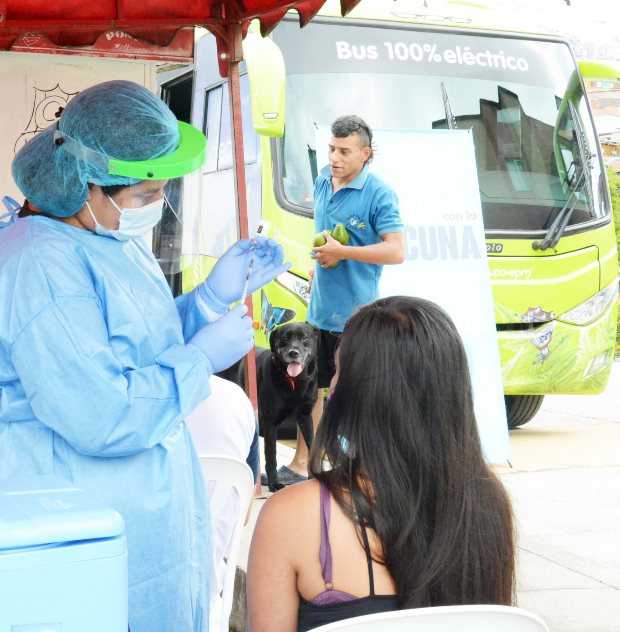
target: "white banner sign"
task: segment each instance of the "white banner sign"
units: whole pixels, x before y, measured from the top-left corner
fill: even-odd
[[[475,410],[485,459],[492,463],[504,463],[510,458],[509,443],[491,289],[472,134],[465,130],[413,132],[377,130],[374,135],[378,150],[371,168],[397,191],[407,241],[406,260],[402,265],[384,267],[380,288],[381,296],[401,294],[419,296],[436,302],[449,313],[462,336],[467,354],[472,381]]]
[[[450,315],[463,339],[471,376],[475,412],[484,455],[489,463],[504,464],[510,459],[510,450],[489,272],[472,133],[467,130],[408,131],[404,130],[373,130],[373,143],[377,149],[370,168],[397,192],[406,237],[406,260],[402,265],[384,265],[380,286],[380,296],[401,295],[419,296],[437,303]],[[328,127],[319,127],[316,132],[316,144],[318,156],[327,149],[331,134]]]

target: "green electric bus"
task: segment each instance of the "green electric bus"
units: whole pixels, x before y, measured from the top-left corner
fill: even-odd
[[[618,291],[616,244],[605,171],[582,76],[569,45],[556,37],[467,27],[457,22],[446,25],[422,24],[420,16],[379,10],[373,1],[373,14],[365,14],[361,4],[347,20],[323,12],[301,31],[295,19],[285,19],[266,41],[252,34],[247,37],[245,71],[241,80],[248,199],[251,231],[262,221],[268,224],[270,234],[282,240],[293,267],[253,299],[261,345],[273,327],[289,319],[304,320],[309,296],[308,272],[313,265],[309,256],[313,233],[313,181],[327,161],[327,149],[316,145],[317,130],[344,113],[359,113],[373,128],[394,130],[473,129],[473,134],[509,426],[514,428],[533,418],[546,393],[599,393],[606,387],[614,356]],[[214,38],[209,35],[198,41],[192,81],[191,121],[208,135],[208,154],[199,181],[186,182],[177,198],[183,214],[183,273],[172,280],[187,290],[206,275],[205,257],[218,257],[238,236],[234,194],[228,88],[217,69]],[[155,240],[156,252],[172,242],[161,235]],[[446,185],[455,166],[446,155]]]

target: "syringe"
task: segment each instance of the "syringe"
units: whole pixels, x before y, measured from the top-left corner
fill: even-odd
[[[252,241],[250,259],[248,265],[247,272],[240,301],[242,304],[246,302],[248,291],[249,281],[251,274],[253,270],[255,260],[256,238],[263,230],[263,225],[262,223],[258,225],[255,238]]]

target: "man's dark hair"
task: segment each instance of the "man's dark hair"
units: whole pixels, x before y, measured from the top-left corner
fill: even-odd
[[[368,147],[372,150],[367,163],[371,161],[373,156],[372,131],[362,118],[356,115],[344,115],[336,119],[331,126],[332,135],[337,138],[344,138],[357,133],[363,147]]]

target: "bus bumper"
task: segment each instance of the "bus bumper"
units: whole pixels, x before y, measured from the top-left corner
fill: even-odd
[[[587,325],[579,326],[555,320],[524,331],[500,331],[498,337],[505,394],[514,395],[541,394],[595,394],[604,391],[607,384],[614,359],[617,321],[617,302],[613,301],[599,319]]]

